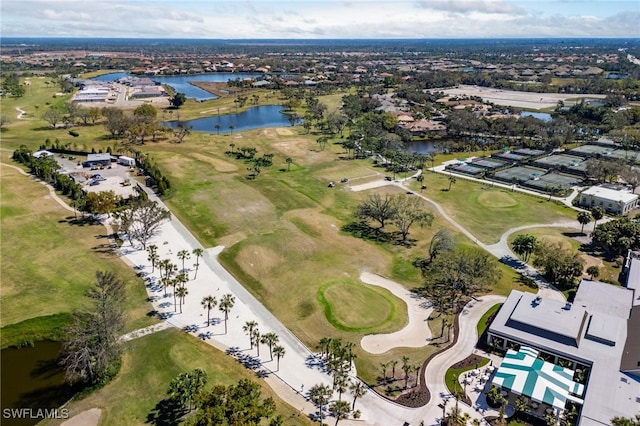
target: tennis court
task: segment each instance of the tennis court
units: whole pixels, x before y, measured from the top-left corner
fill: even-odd
[[[538,179],[526,182],[527,186],[546,192],[551,188],[567,189],[580,183],[581,179],[575,176],[556,173],[548,173],[542,176]]]
[[[522,161],[527,159],[529,157],[528,156],[516,154],[511,152],[506,152],[502,153],[493,154],[491,158],[496,158],[514,163]]]
[[[615,150],[615,147],[607,147],[596,145],[584,145],[571,149],[568,154],[581,156],[584,157],[592,157],[603,156],[605,157]]]
[[[467,164],[457,164],[459,165],[447,166],[447,170],[450,170],[456,172],[470,175],[475,176],[479,175],[485,171],[485,169],[479,167],[475,167],[471,165]]]
[[[545,169],[536,168],[525,166],[516,166],[495,173],[494,176],[495,178],[505,182],[512,183],[521,183],[529,181],[534,179],[538,179],[542,176],[547,172]]]
[[[556,154],[550,156],[539,158],[535,160],[535,164],[547,168],[565,169],[581,173],[585,172],[587,165],[586,160],[582,157],[574,156],[563,154]]]
[[[637,151],[625,150],[621,149],[617,149],[610,153],[609,153],[608,157],[611,158],[620,159],[626,161],[632,161],[636,163],[640,162],[640,153]]]
[[[484,169],[493,170],[499,169],[506,166],[507,164],[501,161],[491,160],[485,157],[486,158],[482,158],[475,160],[471,163],[473,166],[480,167]]]
[[[522,148],[512,151],[516,154],[523,155],[531,157],[537,157],[541,156],[545,154],[545,151],[526,148]]]

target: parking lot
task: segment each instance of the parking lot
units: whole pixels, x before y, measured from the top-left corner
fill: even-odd
[[[93,169],[86,167],[82,167],[82,161],[86,161],[86,157],[75,157],[72,161],[68,157],[63,158],[57,153],[55,158],[62,170],[72,176],[78,182],[82,184],[85,191],[90,192],[112,191],[116,194],[126,198],[135,193],[134,189],[138,183],[134,178],[136,174],[136,169],[125,166],[112,162],[110,167],[98,168]]]

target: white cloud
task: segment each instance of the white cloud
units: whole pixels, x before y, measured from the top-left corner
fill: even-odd
[[[611,1],[607,8],[566,8],[567,2],[508,0],[424,0],[418,1],[368,0],[352,0],[348,2],[334,0],[242,1],[218,0],[184,0],[180,1],[154,0],[1,0],[0,7],[2,36],[154,37],[225,38],[380,38],[515,37],[640,37],[639,19],[640,11],[637,1]]]

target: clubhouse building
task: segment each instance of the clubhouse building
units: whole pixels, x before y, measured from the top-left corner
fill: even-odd
[[[552,415],[559,419],[569,402],[577,408],[579,415],[577,424],[581,426],[610,425],[613,417],[632,417],[640,412],[640,295],[636,296],[637,287],[620,287],[596,281],[583,279],[572,303],[513,290],[488,329],[487,343],[507,353],[492,382],[507,397],[508,403],[514,405],[517,397],[525,396],[531,414],[540,417]]]

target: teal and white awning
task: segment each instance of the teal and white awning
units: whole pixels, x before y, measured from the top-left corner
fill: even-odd
[[[535,401],[546,403],[558,409],[564,409],[567,399],[583,405],[582,396],[584,392],[584,385],[577,383],[573,381],[574,371],[545,361],[537,358],[539,352],[529,347],[521,347],[520,351],[509,350],[497,371],[492,382],[496,386],[530,398]]]

